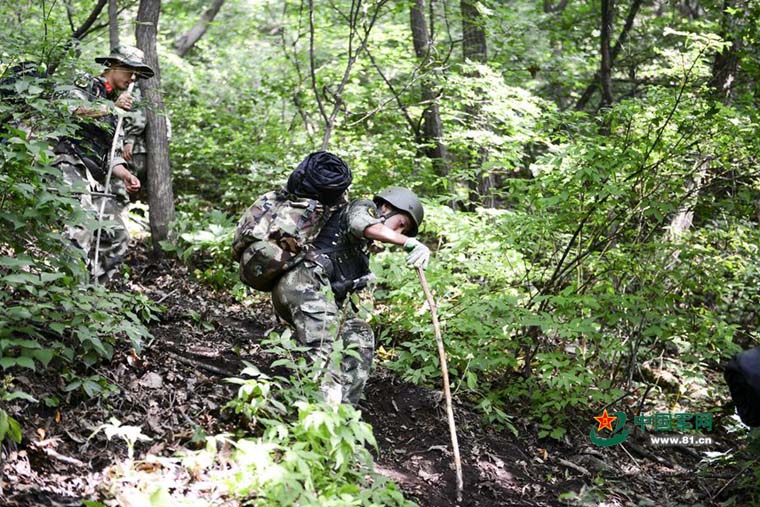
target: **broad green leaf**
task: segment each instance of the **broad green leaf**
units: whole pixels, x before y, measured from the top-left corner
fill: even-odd
[[[21,356],[17,358],[16,359],[16,364],[19,366],[27,368],[32,370],[36,370],[35,364],[32,358],[30,357],[25,356]]]
[[[14,392],[6,393],[2,398],[6,401],[11,401],[15,399],[23,399],[35,403],[38,401],[26,392],[20,391],[12,391]]]
[[[32,356],[41,363],[43,367],[47,368],[48,365],[54,356],[54,352],[49,349],[40,349],[32,351]]]

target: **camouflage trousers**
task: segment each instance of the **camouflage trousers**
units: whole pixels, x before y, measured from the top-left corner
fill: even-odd
[[[369,324],[357,317],[349,300],[341,308],[336,304],[327,275],[320,265],[307,260],[290,270],[279,280],[272,293],[272,298],[276,312],[295,328],[296,337],[302,345],[308,347],[311,360],[324,366],[320,388],[327,402],[332,404],[343,403],[357,404],[371,371],[374,351],[374,334]]]
[[[94,278],[103,281],[112,277],[128,248],[129,236],[125,223],[126,214],[129,201],[123,182],[117,178],[112,178],[110,193],[115,195],[107,197],[96,194],[105,192],[104,186],[93,179],[82,163],[77,161],[76,157],[66,155],[59,157],[55,164],[61,172],[63,181],[78,198],[86,218],[75,224],[69,224],[65,227],[64,236],[77,248],[83,252],[87,266]],[[104,209],[97,268],[93,269],[97,241],[98,221],[101,205]]]

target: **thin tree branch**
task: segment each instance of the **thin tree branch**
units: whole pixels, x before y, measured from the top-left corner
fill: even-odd
[[[379,66],[371,52],[366,48],[365,50],[373,66],[386,84],[390,91],[393,97],[388,99],[375,109],[358,120],[349,124],[349,126],[353,126],[363,121],[373,115],[383,107],[391,100],[395,99],[397,103],[412,131],[416,140],[422,139],[419,129],[419,125],[416,125],[409,113],[407,108],[401,99],[401,93],[410,87],[415,81],[416,72],[420,69],[419,64],[413,71],[412,77],[406,85],[402,88],[401,92],[397,92],[395,88]]]
[[[314,0],[308,0],[309,12],[309,51],[310,73],[312,89],[321,115],[326,125],[328,122],[328,118],[319,92],[317,87],[316,76],[316,70],[314,41],[315,37],[314,14]]]
[[[88,17],[82,25],[72,34],[72,38],[77,40],[81,40],[83,36],[87,33],[88,29],[93,25],[104,8],[108,2],[108,0],[98,0],[98,2]]]

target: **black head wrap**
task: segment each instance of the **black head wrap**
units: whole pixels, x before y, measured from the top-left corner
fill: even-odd
[[[286,188],[290,192],[300,197],[316,199],[324,204],[333,205],[339,202],[345,191],[350,185],[352,181],[351,170],[342,159],[331,153],[324,151],[319,151],[310,154],[301,162],[289,177]]]
[[[737,412],[743,422],[750,427],[760,426],[760,348],[753,348],[739,354],[729,361],[724,370],[724,377],[728,385],[731,396],[736,406]]]

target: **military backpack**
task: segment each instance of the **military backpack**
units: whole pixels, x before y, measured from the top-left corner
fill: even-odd
[[[240,265],[239,272],[241,281],[259,291],[271,291],[281,276],[303,259],[309,249],[310,243],[315,239],[328,219],[341,206],[328,206],[315,199],[297,196],[282,189],[264,194],[249,207],[240,220],[233,241],[233,255]]]

